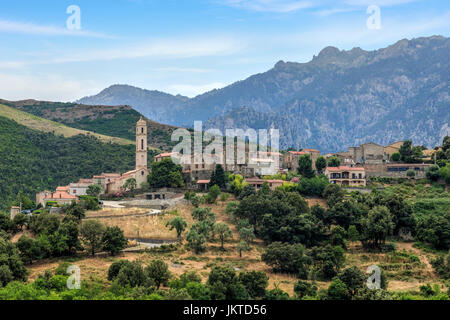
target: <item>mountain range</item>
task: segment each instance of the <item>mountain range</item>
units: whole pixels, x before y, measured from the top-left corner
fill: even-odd
[[[280,130],[280,147],[285,148],[316,148],[324,153],[340,151],[352,146],[371,141],[385,145],[398,140],[411,139],[417,144],[433,147],[440,144],[444,135],[449,135],[450,109],[449,83],[450,71],[450,39],[442,36],[433,36],[408,40],[404,39],[388,47],[372,51],[355,48],[347,51],[332,47],[326,47],[308,63],[280,62],[266,72],[257,74],[219,90],[214,90],[193,98],[142,89],[125,85],[114,85],[93,96],[80,99],[78,103],[90,105],[129,105],[152,120],[176,126],[193,127],[193,120],[203,120],[207,128],[243,128],[264,129],[275,128]]]

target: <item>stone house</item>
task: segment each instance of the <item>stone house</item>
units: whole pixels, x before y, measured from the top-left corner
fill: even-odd
[[[70,194],[70,190],[69,186],[64,186],[62,187],[58,187],[55,192],[51,192],[45,191],[37,194],[36,197],[36,203],[40,203],[43,207],[45,207],[47,202],[52,201],[50,202],[55,202],[59,205],[61,206],[63,205],[70,204],[74,201],[78,201],[78,197]]]
[[[330,183],[345,186],[351,186],[366,187],[366,176],[364,167],[358,167],[340,166],[338,167],[327,167],[325,171],[325,176],[329,179]]]
[[[349,148],[350,158],[357,164],[381,164],[385,160],[384,151],[384,146],[371,142],[360,145],[359,147],[353,147]]]
[[[315,162],[320,155],[320,151],[315,149],[304,149],[301,151],[291,151],[287,152],[284,156],[283,163],[283,168],[285,168],[291,171],[297,171],[299,157],[303,155],[309,154],[312,160],[312,166],[315,171],[316,169]]]

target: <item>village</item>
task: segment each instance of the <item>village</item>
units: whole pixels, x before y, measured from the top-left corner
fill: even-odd
[[[247,149],[247,160],[245,164],[224,164],[222,169],[229,174],[242,176],[245,182],[258,190],[266,183],[273,190],[287,183],[298,184],[301,178],[296,176],[287,179],[289,173],[297,173],[299,162],[299,158],[306,155],[310,157],[313,170],[319,173],[324,174],[331,184],[338,184],[345,188],[359,188],[360,191],[369,190],[371,178],[386,178],[421,179],[425,178],[427,168],[431,167],[436,150],[423,150],[423,155],[420,163],[403,163],[399,161],[399,152],[404,142],[398,141],[386,146],[370,142],[341,152],[327,154],[322,156],[319,150],[306,148],[299,151],[273,152],[260,152],[252,153]],[[36,193],[36,204],[43,208],[49,206],[64,206],[79,201],[81,197],[88,195],[88,189],[92,186],[98,186],[99,190],[98,195],[106,198],[125,193],[128,188],[139,189],[147,183],[147,178],[152,169],[148,166],[147,151],[147,123],[142,117],[136,124],[136,165],[134,170],[123,173],[102,173],[89,178],[82,178],[66,186],[59,186],[53,191],[44,190]],[[203,160],[201,164],[194,163],[194,154],[186,161],[182,164],[182,173],[185,187],[179,190],[153,189],[143,193],[140,198],[150,200],[147,204],[151,209],[159,202],[179,196],[187,190],[202,192],[207,191],[210,185],[210,179],[218,163],[207,163]],[[177,153],[162,153],[153,158],[156,163],[173,158]],[[11,207],[11,219],[19,212],[31,214],[30,210],[23,211],[20,207]],[[317,169],[317,161],[320,157],[324,159],[325,167]],[[223,159],[227,158],[224,152]]]

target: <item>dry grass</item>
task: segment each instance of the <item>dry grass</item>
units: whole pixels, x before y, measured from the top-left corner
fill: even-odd
[[[233,232],[233,239],[225,243],[225,251],[220,249],[220,244],[217,240],[209,242],[206,252],[198,255],[187,249],[184,241],[174,252],[164,253],[146,252],[138,253],[126,252],[116,257],[87,257],[81,258],[75,262],[82,269],[82,277],[88,278],[93,277],[106,281],[107,271],[112,262],[120,259],[139,260],[145,265],[154,259],[161,259],[168,263],[169,268],[173,275],[178,276],[187,271],[196,270],[202,277],[205,282],[211,269],[215,265],[231,264],[237,271],[253,270],[265,272],[269,277],[269,289],[276,287],[288,292],[292,297],[294,284],[297,280],[294,276],[286,274],[275,274],[261,259],[261,255],[264,251],[264,244],[260,241],[255,241],[250,252],[245,252],[241,258],[236,247],[238,243],[238,234],[235,226],[225,212],[226,204],[234,199],[230,199],[226,202],[219,201],[215,204],[209,206],[216,215],[218,220],[229,224]],[[176,215],[183,217],[188,223],[188,230],[193,221],[191,213],[194,208],[190,205],[180,205],[175,208],[177,212],[160,216],[136,216],[109,218],[101,219],[101,222],[111,226],[118,226],[123,229],[127,237],[136,237],[138,230],[140,238],[159,239],[176,239],[176,231],[169,231],[165,224]],[[420,286],[426,283],[438,283],[438,279],[429,268],[429,256],[417,249],[412,247],[411,243],[397,243],[398,251],[407,250],[419,257],[420,262],[413,264],[411,270],[413,276],[403,277],[402,273],[407,269],[404,265],[397,270],[388,272],[389,290],[402,291],[419,290]],[[359,244],[351,243],[346,256],[346,267],[357,266],[364,271],[371,265],[381,265],[391,263],[390,258],[385,253],[370,253],[364,252]],[[89,213],[89,216],[104,216],[146,213],[148,209],[126,208],[119,209],[105,209],[96,213]],[[36,278],[38,274],[48,269],[54,270],[58,265],[58,260],[43,261],[30,267],[30,281]],[[329,286],[329,282],[317,282],[318,286],[325,289]],[[313,205],[319,202],[310,199],[309,204]]]

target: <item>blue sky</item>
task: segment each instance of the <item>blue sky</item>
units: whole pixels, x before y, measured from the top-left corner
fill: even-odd
[[[450,4],[448,0],[344,0],[340,1],[284,0],[92,0],[47,0],[35,1],[16,0],[0,2],[0,40],[3,45],[0,51],[0,98],[15,100],[32,98],[41,100],[70,101],[96,93],[113,84],[129,84],[148,89],[192,96],[242,80],[251,75],[267,71],[279,60],[307,62],[324,47],[330,45],[347,50],[356,47],[371,50],[387,46],[401,39],[434,35],[450,36]],[[66,11],[70,5],[77,5],[81,12],[81,30],[67,30],[66,22],[70,15]],[[370,15],[366,10],[371,4],[380,7],[381,28],[376,30],[367,28],[366,22]]]

